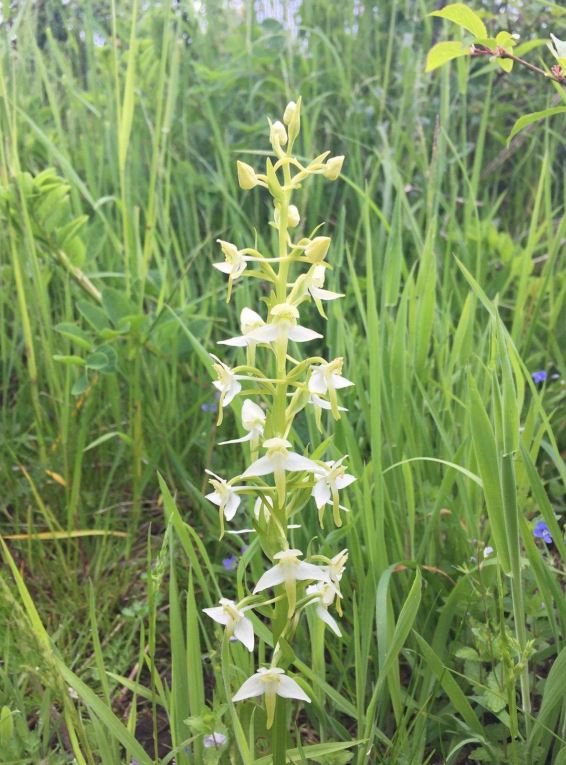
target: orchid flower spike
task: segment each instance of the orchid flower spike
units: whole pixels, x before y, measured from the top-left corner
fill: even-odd
[[[342,635],[337,623],[333,616],[328,611],[329,607],[333,604],[336,597],[342,597],[336,586],[330,582],[320,582],[306,587],[306,595],[314,597],[312,602],[316,607],[316,613],[319,618],[332,629],[339,639]]]
[[[343,357],[338,357],[332,361],[317,365],[311,366],[311,374],[308,383],[308,389],[311,394],[322,395],[327,395],[331,405],[332,413],[335,419],[340,419],[336,390],[354,385],[354,383],[341,375],[343,363]]]
[[[286,675],[283,669],[276,667],[261,668],[252,676],[245,681],[232,699],[233,702],[241,701],[259,696],[264,695],[267,715],[267,729],[271,728],[273,723],[276,700],[276,696],[288,699],[296,699],[310,703],[311,699],[301,688],[296,681]]]
[[[284,438],[274,437],[263,442],[263,448],[267,449],[267,454],[252,463],[242,474],[242,478],[259,477],[273,473],[278,494],[281,500],[285,497],[285,472],[299,472],[303,471],[314,472],[320,469],[319,464],[308,458],[289,451],[291,443]]]
[[[296,306],[288,302],[284,302],[274,306],[270,312],[270,322],[250,333],[250,337],[259,342],[265,342],[269,343],[279,340],[291,340],[297,342],[307,342],[323,336],[312,330],[296,324],[299,317],[299,312]]]
[[[210,608],[204,608],[203,611],[205,613],[215,621],[225,627],[228,637],[234,636],[238,640],[247,648],[249,652],[253,652],[254,646],[254,634],[252,622],[244,614],[247,609],[240,609],[234,601],[226,598],[221,598],[219,602],[221,606]]]
[[[300,561],[299,557],[304,554],[298,549],[289,549],[276,553],[273,557],[277,562],[273,567],[263,574],[253,590],[254,594],[283,583],[286,591],[288,602],[288,618],[292,617],[295,611],[296,601],[296,582],[308,580],[323,581],[329,577],[326,569],[304,561]]]

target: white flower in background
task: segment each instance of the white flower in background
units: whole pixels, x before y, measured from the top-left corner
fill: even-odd
[[[267,716],[267,728],[270,729],[273,723],[276,699],[277,695],[283,698],[300,700],[310,703],[310,699],[296,681],[286,675],[283,669],[276,667],[261,668],[251,677],[244,682],[232,699],[233,702],[241,701],[259,696],[264,694]]]
[[[288,617],[291,618],[295,611],[296,597],[296,582],[309,580],[322,581],[328,579],[327,567],[321,567],[299,560],[303,553],[296,549],[288,549],[275,554],[273,557],[277,562],[273,567],[263,574],[253,590],[254,594],[275,586],[283,584],[285,588],[288,600]]]
[[[204,608],[203,611],[216,622],[224,626],[229,637],[233,636],[238,640],[251,652],[253,652],[254,646],[254,634],[252,622],[245,615],[245,609],[239,609],[235,602],[226,598],[221,598],[219,602],[221,606],[210,608]]]
[[[204,736],[203,741],[204,748],[220,747],[224,745],[227,741],[227,736],[219,732],[216,731],[211,734]]]
[[[252,332],[266,325],[259,314],[247,307],[241,310],[240,319],[240,328],[243,335],[225,340],[219,341],[218,344],[234,347],[245,347],[250,346],[255,347],[258,341],[252,337]]]
[[[247,431],[246,435],[240,438],[221,442],[219,445],[224,445],[259,440],[263,435],[265,425],[266,417],[264,410],[258,405],[249,399],[247,399],[243,402],[241,414],[242,425],[243,429]]]
[[[329,158],[326,162],[325,168],[323,172],[324,177],[332,181],[336,180],[339,176],[342,168],[345,157],[342,155]]]
[[[337,623],[333,616],[329,613],[328,608],[333,604],[336,597],[340,598],[341,594],[335,585],[330,582],[318,582],[315,584],[311,585],[306,588],[306,595],[316,597],[312,604],[316,606],[317,616],[326,624],[327,624],[338,637],[342,636]]]
[[[288,302],[284,302],[276,305],[270,310],[270,322],[250,333],[251,338],[259,342],[273,342],[280,339],[288,339],[297,342],[306,342],[322,337],[322,335],[310,329],[298,325],[299,312],[296,306]]]
[[[206,495],[207,499],[219,507],[222,522],[222,517],[229,521],[233,518],[241,502],[241,498],[238,493],[243,487],[234,486],[210,470],[206,469],[207,474],[213,476],[209,481],[213,487],[214,491]]]
[[[333,506],[333,514],[334,520],[337,526],[341,525],[339,510],[341,507],[339,503],[339,491],[352,484],[357,478],[345,472],[345,467],[342,463],[346,457],[343,457],[336,461],[329,461],[324,463],[324,467],[319,467],[315,473],[316,481],[312,491],[312,495],[319,511],[319,518],[322,525],[322,518],[325,505],[329,504]]]

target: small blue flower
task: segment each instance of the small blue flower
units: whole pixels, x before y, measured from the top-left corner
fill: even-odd
[[[237,568],[238,562],[236,556],[231,556],[223,559],[222,563],[224,567],[227,571],[231,571]]]
[[[533,530],[533,534],[535,538],[539,538],[544,540],[546,544],[550,544],[553,542],[551,533],[547,525],[544,521],[539,521],[535,526]]]
[[[547,377],[547,372],[543,370],[538,370],[540,371],[536,371],[531,374],[532,378],[535,383],[536,384],[540,384],[546,381]]]
[[[217,404],[213,402],[214,403],[205,403],[201,404],[201,410],[205,412],[216,413],[218,409]]]

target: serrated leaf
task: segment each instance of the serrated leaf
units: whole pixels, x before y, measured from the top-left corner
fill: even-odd
[[[442,66],[448,62],[459,57],[464,56],[469,54],[469,48],[464,46],[460,41],[445,41],[436,44],[430,50],[427,55],[425,72],[430,72]]]
[[[432,12],[431,16],[443,18],[452,22],[465,29],[477,38],[486,38],[488,35],[485,25],[480,17],[466,5],[462,3],[454,3],[444,7],[440,10]]]

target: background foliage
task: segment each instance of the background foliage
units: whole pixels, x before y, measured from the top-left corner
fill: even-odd
[[[233,728],[222,685],[249,674],[248,657],[235,651],[233,678],[220,676],[218,637],[199,611],[223,593],[245,586],[246,556],[238,536],[217,541],[216,513],[202,498],[204,467],[232,474],[243,466],[223,465],[216,443],[215,408],[204,351],[234,330],[235,311],[225,308],[223,279],[211,269],[218,236],[239,244],[265,228],[266,202],[237,188],[234,160],[255,161],[249,146],[268,146],[265,116],[278,117],[289,98],[304,97],[304,155],[346,154],[345,179],[335,185],[305,185],[300,205],[306,231],[326,219],[334,232],[334,270],[327,286],[348,296],[330,308],[327,343],[357,384],[335,438],[359,479],[350,492],[351,517],[328,541],[351,549],[344,641],[299,644],[295,663],[318,700],[292,723],[298,761],[337,762],[566,762],[565,707],[564,493],[564,280],[561,265],[565,241],[563,116],[524,131],[507,147],[506,138],[518,115],[550,106],[558,91],[521,70],[506,76],[489,63],[461,60],[433,75],[424,75],[425,52],[445,34],[442,22],[427,16],[436,4],[411,1],[258,3],[60,3],[4,2],[0,88],[0,480],[0,530],[6,541],[0,603],[0,736],[9,763],[152,762],[177,746],[177,761],[240,762],[242,743],[204,750],[202,733]],[[483,3],[497,27],[519,32],[532,60],[543,60],[549,30],[563,37],[564,10],[554,3]],[[260,714],[241,731],[256,758],[266,754]],[[296,533],[297,548],[317,533],[315,512]],[[554,543],[533,538],[533,526],[544,518]],[[249,303],[245,285],[234,293],[237,309]],[[300,438],[309,443],[315,423],[306,422]],[[328,741],[349,741],[349,750],[333,751]],[[546,370],[546,383],[534,384],[531,372]]]

